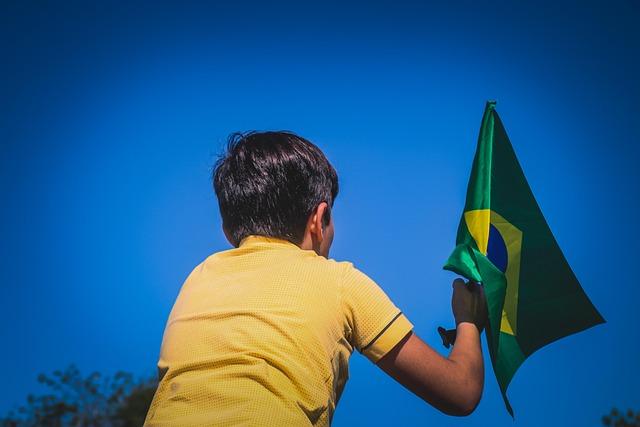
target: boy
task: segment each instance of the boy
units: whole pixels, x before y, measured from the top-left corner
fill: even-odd
[[[231,134],[227,150],[214,167],[213,182],[221,214],[224,234],[234,248],[211,255],[193,270],[182,287],[166,324],[158,365],[160,380],[144,426],[329,426],[348,377],[348,360],[354,348],[418,396],[447,414],[468,415],[476,408],[483,390],[484,371],[479,336],[486,314],[481,287],[467,287],[460,278],[453,282],[452,308],[457,327],[457,339],[448,359],[439,355],[412,332],[413,326],[376,283],[349,262],[327,258],[335,231],[331,211],[339,189],[336,172],[319,148],[305,139],[288,132]]]

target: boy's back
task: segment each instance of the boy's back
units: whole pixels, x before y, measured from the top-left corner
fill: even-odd
[[[348,262],[337,262],[319,255],[312,250],[305,250],[284,239],[251,235],[240,241],[239,247],[212,255],[195,268],[184,284],[167,322],[158,365],[162,378],[146,419],[145,426],[262,426],[266,425],[283,426],[328,425],[348,376],[348,359],[355,347],[375,363],[411,331],[412,325],[376,284]]]
[[[412,332],[412,325],[376,283],[348,262],[337,262],[328,257],[334,234],[332,209],[339,190],[337,173],[321,150],[309,141],[289,132],[253,132],[231,134],[226,151],[217,161],[212,176],[221,216],[223,232],[233,249],[213,254],[196,267],[183,285],[166,324],[158,367],[161,380],[145,420],[145,426],[328,426],[348,376],[348,358],[356,348],[394,379],[443,412],[461,416],[472,412],[480,399],[484,377],[479,334],[487,314],[480,286],[467,287],[460,279],[454,282],[452,305],[457,327],[457,340],[448,358],[443,358]],[[376,212],[359,213],[374,216]]]

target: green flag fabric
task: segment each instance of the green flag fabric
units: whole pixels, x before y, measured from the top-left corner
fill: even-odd
[[[494,371],[508,411],[513,417],[513,411],[506,395],[507,388],[516,371],[528,356],[540,348],[558,339],[605,322],[581,287],[553,236],[533,195],[495,108],[495,102],[489,101],[486,105],[468,186],[465,206],[458,230],[455,248],[444,268],[483,285],[486,297],[489,319],[486,330],[487,342]]]

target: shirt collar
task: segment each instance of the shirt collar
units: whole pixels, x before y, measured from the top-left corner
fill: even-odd
[[[239,243],[238,247],[246,247],[255,245],[260,244],[271,244],[294,247],[299,249],[299,246],[285,239],[268,236],[256,235],[248,235],[242,239]]]

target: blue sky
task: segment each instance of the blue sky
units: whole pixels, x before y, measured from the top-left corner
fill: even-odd
[[[0,251],[2,365],[5,385],[0,392],[0,412],[24,401],[27,393],[39,390],[36,375],[76,363],[83,372],[127,370],[140,375],[154,375],[164,324],[180,286],[190,270],[212,252],[227,249],[209,179],[210,168],[229,133],[239,130],[290,129],[320,145],[338,171],[342,188],[334,210],[336,235],[330,257],[351,261],[376,280],[414,323],[416,333],[444,354],[435,327],[450,324],[450,274],[441,268],[453,247],[484,103],[493,98],[532,189],[569,263],[607,323],[547,346],[525,361],[508,391],[517,417],[513,422],[505,410],[489,363],[483,400],[472,417],[461,419],[446,417],[413,396],[357,353],[352,356],[350,378],[335,416],[334,425],[597,425],[612,406],[639,409],[640,335],[637,331],[639,291],[634,278],[639,204],[640,70],[640,8],[637,2],[484,3],[463,1],[455,4],[382,2],[343,5],[339,2],[213,5],[151,2],[49,3],[4,2],[0,16],[1,48],[0,159]]]

